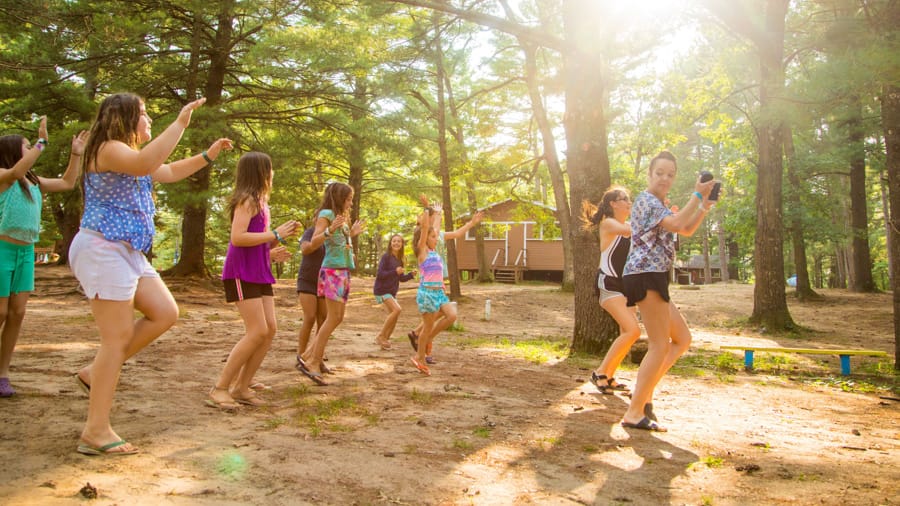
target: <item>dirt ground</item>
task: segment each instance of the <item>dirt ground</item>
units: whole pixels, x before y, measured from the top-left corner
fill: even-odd
[[[143,451],[137,456],[87,457],[74,452],[88,403],[71,375],[95,356],[98,340],[89,309],[66,268],[41,267],[12,366],[11,380],[19,395],[1,400],[0,501],[4,504],[413,504],[649,504],[794,504],[859,505],[900,504],[900,390],[889,359],[852,357],[853,376],[841,377],[837,356],[757,354],[757,370],[744,372],[740,352],[719,352],[722,344],[866,348],[894,352],[890,294],[858,295],[838,290],[823,290],[824,301],[789,305],[793,316],[806,330],[795,336],[770,336],[739,324],[752,310],[752,286],[732,284],[672,290],[694,333],[693,347],[659,386],[654,404],[668,434],[623,429],[618,423],[628,400],[622,395],[600,395],[587,380],[599,357],[570,356],[565,346],[540,345],[539,340],[564,341],[572,329],[572,296],[551,285],[464,285],[459,309],[462,329],[438,337],[431,377],[420,376],[409,363],[411,349],[405,336],[416,320],[414,284],[403,284],[399,300],[404,309],[390,351],[381,351],[372,342],[384,316],[370,294],[372,279],[355,279],[346,318],[328,346],[331,386],[317,387],[293,368],[300,314],[290,279],[277,285],[278,336],[257,377],[272,388],[262,394],[270,405],[227,413],[204,406],[206,394],[243,329],[236,310],[225,302],[214,284],[169,282],[182,311],[176,326],[125,365],[113,411],[113,427]],[[637,367],[627,362],[616,376],[633,386]],[[492,300],[491,321],[483,320],[485,298]],[[87,483],[96,490],[97,500],[87,501]]]

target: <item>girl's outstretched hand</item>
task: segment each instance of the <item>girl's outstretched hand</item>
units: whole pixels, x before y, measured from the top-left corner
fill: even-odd
[[[83,155],[86,142],[88,138],[89,133],[86,131],[80,131],[77,135],[73,135],[71,147],[71,155],[78,156]]]
[[[280,245],[270,250],[270,259],[275,262],[285,262],[291,259],[291,254],[285,246]]]
[[[300,223],[294,220],[290,220],[277,227],[276,230],[280,237],[284,239],[295,236],[298,232],[300,228]]]
[[[353,237],[357,236],[362,233],[365,229],[365,220],[357,220],[352,226],[350,232],[350,236]]]
[[[47,128],[47,116],[41,116],[39,125],[38,130],[38,137],[49,141],[49,138]]]
[[[181,110],[176,120],[178,122],[183,126],[181,127],[187,128],[189,125],[193,111],[198,108],[206,102],[206,98],[204,97],[197,100],[191,102],[185,105]]]
[[[227,138],[219,138],[211,144],[207,151],[207,155],[214,161],[216,160],[222,150],[233,150],[233,144],[231,140]]]
[[[329,226],[328,225],[330,233],[333,233],[344,225],[346,221],[346,217],[342,214],[336,216]]]

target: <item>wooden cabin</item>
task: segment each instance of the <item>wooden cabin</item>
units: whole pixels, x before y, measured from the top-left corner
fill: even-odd
[[[486,214],[479,227],[484,235],[484,250],[485,260],[497,281],[516,282],[523,280],[537,280],[561,282],[563,273],[563,249],[562,238],[553,207],[538,203],[517,201],[509,199],[480,209]],[[476,228],[468,230],[466,239],[458,239],[456,243],[458,268],[464,279],[474,277],[478,271],[475,235]],[[460,216],[457,227],[468,221],[471,215]]]
[[[704,270],[705,266],[704,255],[694,255],[687,261],[676,261],[674,268],[674,272],[675,282],[684,285],[700,285],[705,284]],[[722,280],[719,255],[710,255],[709,259],[712,282],[719,282]]]

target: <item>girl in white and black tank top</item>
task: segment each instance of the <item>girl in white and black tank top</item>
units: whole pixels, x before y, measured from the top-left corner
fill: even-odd
[[[615,339],[600,366],[592,372],[590,380],[602,394],[610,394],[616,390],[627,390],[624,386],[616,382],[613,375],[619,365],[634,343],[641,336],[634,308],[627,308],[621,277],[630,249],[631,226],[626,221],[630,215],[631,203],[627,190],[615,185],[605,192],[599,205],[595,207],[587,202],[583,205],[583,220],[587,229],[597,228],[600,236],[601,256],[595,286],[595,292],[599,299],[600,306],[614,318],[620,327],[620,335]]]

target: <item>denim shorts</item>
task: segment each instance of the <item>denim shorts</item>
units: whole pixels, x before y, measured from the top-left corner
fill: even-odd
[[[393,299],[395,298],[392,294],[388,293],[389,294],[375,295],[374,296],[377,304],[381,304],[385,302],[387,300]]]
[[[22,245],[0,240],[0,297],[5,297],[22,292],[30,292],[34,290],[34,269],[35,257],[33,244]]]

